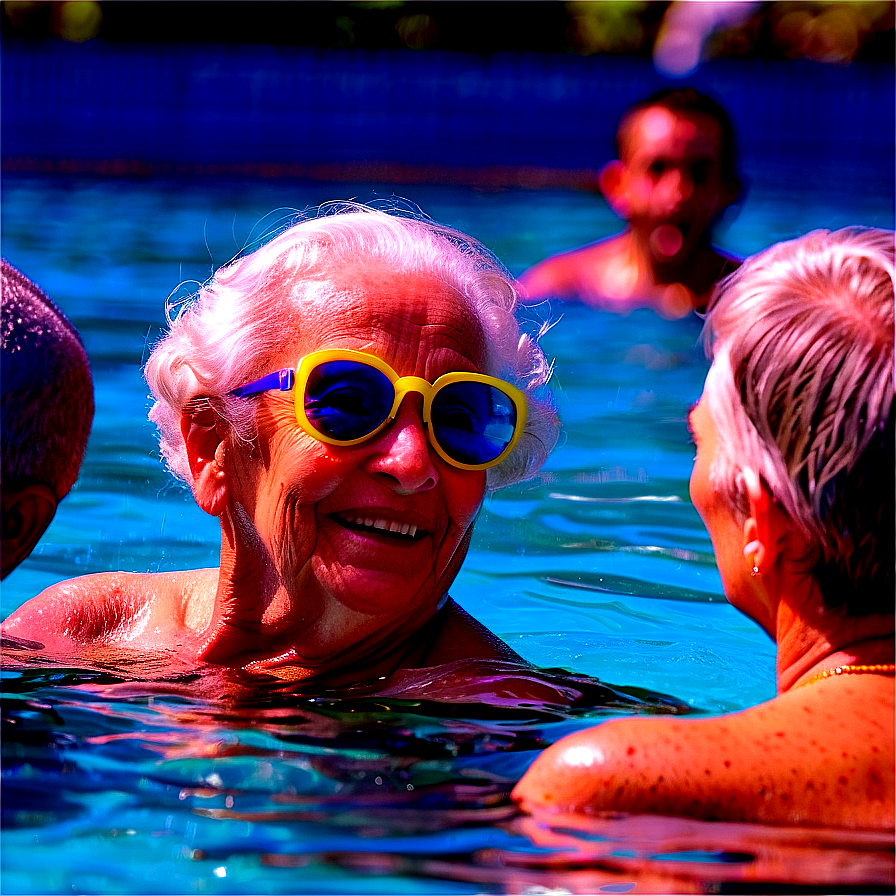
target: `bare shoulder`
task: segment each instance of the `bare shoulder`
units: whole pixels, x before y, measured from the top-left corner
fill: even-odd
[[[617,251],[615,242],[622,237],[614,237],[556,254],[545,259],[523,273],[519,280],[530,300],[540,300],[548,298],[579,299],[584,285],[599,275],[605,264],[614,257]]]
[[[216,577],[218,570],[190,570],[179,572],[148,574],[117,572],[101,573],[71,579],[52,586],[27,602],[3,622],[3,636],[35,641],[42,644],[49,651],[87,644],[131,640],[138,628],[145,628],[150,619],[162,623],[162,629],[182,625],[184,596]]]
[[[563,255],[547,257],[521,274],[518,280],[528,300],[533,301],[540,301],[547,298],[562,297],[568,290],[566,279],[566,270],[562,261]]]
[[[538,758],[513,794],[527,811],[634,811],[745,821],[893,828],[894,753],[892,680],[876,676],[877,681],[839,681],[825,694],[821,688],[802,688],[738,713],[703,719],[637,718],[618,719],[560,740]]]
[[[439,615],[439,628],[436,636],[424,659],[425,665],[438,665],[464,659],[505,660],[520,663],[525,663],[522,658],[497,636],[452,600],[448,603]]]

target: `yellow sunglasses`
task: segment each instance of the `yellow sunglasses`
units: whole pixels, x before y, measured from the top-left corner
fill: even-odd
[[[464,470],[483,470],[498,464],[514,449],[526,425],[526,403],[524,394],[509,383],[484,374],[457,372],[446,373],[431,383],[417,376],[400,377],[388,364],[370,353],[348,350],[322,350],[303,357],[295,369],[281,369],[230,392],[235,397],[246,397],[268,391],[293,391],[297,423],[308,435],[324,443],[341,446],[355,445],[375,436],[393,421],[405,396],[412,391],[424,396],[423,419],[429,441],[439,456],[451,465]]]

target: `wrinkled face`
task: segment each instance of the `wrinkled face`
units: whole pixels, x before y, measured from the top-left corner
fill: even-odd
[[[640,113],[631,125],[625,144],[626,191],[629,208],[629,224],[644,235],[658,261],[679,261],[685,258],[708,237],[708,230],[715,219],[736,197],[735,187],[724,181],[720,164],[722,135],[719,123],[709,116],[675,113],[662,107],[651,107]]]
[[[421,420],[422,398],[414,392],[406,397],[394,422],[368,441],[352,446],[329,446],[304,433],[296,423],[292,393],[266,392],[258,400],[259,450],[245,459],[239,495],[286,588],[314,613],[335,603],[357,613],[400,618],[442,598],[466,554],[467,540],[485,494],[485,471],[462,471],[444,462],[429,445]],[[323,349],[351,349],[372,353],[389,364],[401,376],[414,375],[431,381],[450,371],[484,372],[486,349],[478,322],[458,295],[434,277],[402,274],[369,262],[306,284],[303,312],[292,348],[270,364],[271,370],[295,366],[303,355]]]

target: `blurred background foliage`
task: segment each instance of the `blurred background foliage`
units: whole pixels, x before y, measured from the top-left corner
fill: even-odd
[[[847,64],[856,59],[894,59],[894,2],[887,0],[779,0],[772,2],[724,0],[720,2],[608,0],[585,2],[451,2],[447,0],[375,0],[371,2],[238,2],[190,2],[92,2],[25,2],[5,0],[0,25],[3,34],[34,38],[55,36],[75,43],[98,38],[110,41],[188,41],[247,42],[337,48],[440,50],[486,53],[516,51],[653,56],[658,68],[681,76],[712,57],[806,58],[832,64]]]

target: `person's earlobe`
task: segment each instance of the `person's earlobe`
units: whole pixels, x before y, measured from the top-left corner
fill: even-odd
[[[749,505],[749,515],[744,524],[743,531],[745,556],[757,574],[765,574],[771,571],[784,549],[791,530],[787,516],[782,508],[775,500],[756,472],[746,467],[741,474]]]
[[[224,467],[224,442],[218,427],[218,419],[213,409],[208,408],[193,412],[184,411],[181,416],[181,430],[186,448],[192,480],[191,485],[197,504],[211,516],[219,516],[226,506],[229,495],[227,477]]]
[[[598,180],[601,192],[612,209],[620,218],[627,220],[632,215],[626,185],[626,176],[627,170],[625,164],[616,158],[604,165],[600,171]]]
[[[57,500],[52,488],[42,483],[34,483],[19,489],[2,489],[2,550],[0,578],[4,578],[30,554],[54,518],[57,507]]]

